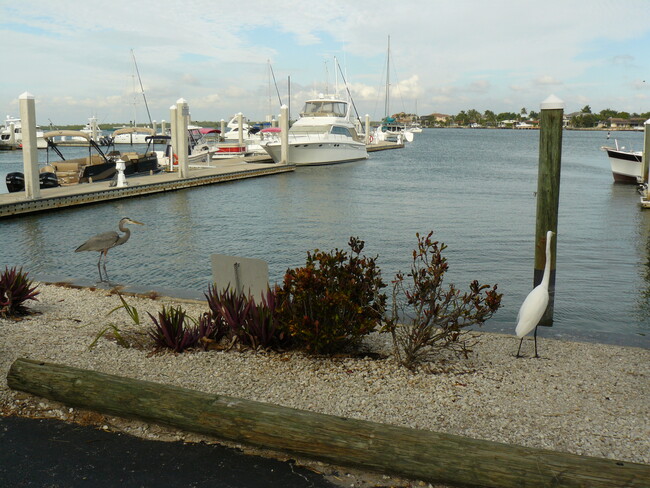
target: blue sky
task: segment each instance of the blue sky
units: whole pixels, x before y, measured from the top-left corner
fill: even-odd
[[[35,96],[38,123],[81,124],[94,115],[101,122],[148,122],[131,54],[133,48],[153,120],[169,119],[169,107],[182,97],[188,101],[193,120],[223,120],[240,111],[256,121],[280,110],[274,86],[269,97],[268,60],[272,65],[283,103],[288,103],[288,78],[291,82],[291,107],[294,117],[304,100],[322,92],[335,90],[336,77],[335,55],[342,67],[359,112],[377,119],[383,117],[388,35],[391,39],[391,112],[448,113],[471,109],[501,111],[539,110],[539,104],[552,93],[564,100],[569,113],[589,104],[595,112],[607,108],[640,113],[650,111],[650,1],[577,0],[568,1],[492,0],[370,2],[292,0],[271,2],[252,0],[239,4],[187,0],[183,2],[69,1],[46,2],[41,0],[19,3],[0,0],[0,43],[10,49],[3,49],[3,76],[0,82],[0,115],[18,116],[18,96],[27,91]]]

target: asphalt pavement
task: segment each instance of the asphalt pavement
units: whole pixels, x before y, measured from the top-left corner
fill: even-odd
[[[285,462],[246,454],[236,449],[213,445],[145,440],[125,434],[101,431],[94,428],[56,420],[13,417],[0,417],[0,486],[9,488],[20,487],[122,487],[196,487],[229,488],[265,487],[292,488],[332,488],[337,487],[317,473],[289,461]]]

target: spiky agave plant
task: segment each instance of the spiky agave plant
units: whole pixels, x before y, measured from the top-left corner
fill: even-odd
[[[148,313],[154,324],[148,333],[158,346],[171,349],[179,353],[189,348],[196,347],[200,339],[198,327],[194,324],[190,324],[187,319],[192,320],[181,307],[163,307],[162,311],[158,313],[157,320],[152,314]]]
[[[27,273],[20,268],[14,267],[10,269],[6,266],[4,271],[0,276],[0,316],[6,317],[11,316],[25,315],[29,313],[29,309],[24,303],[29,300],[37,300],[36,296],[41,292],[36,291],[37,286],[27,277]]]

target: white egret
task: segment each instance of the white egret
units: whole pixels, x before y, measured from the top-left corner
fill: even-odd
[[[551,240],[554,233],[549,230],[546,236],[545,266],[541,283],[534,288],[528,295],[522,304],[517,317],[516,335],[520,340],[519,348],[516,357],[520,357],[520,351],[523,339],[527,334],[534,330],[535,352],[535,358],[539,357],[537,351],[537,344],[536,339],[537,327],[547,307],[549,300],[549,293],[548,291],[550,278],[551,258]]]
[[[123,225],[132,224],[145,225],[142,223],[126,217],[120,220],[118,226],[120,231],[125,234],[121,235],[114,231],[105,232],[93,236],[75,250],[75,252],[86,251],[97,251],[100,253],[97,265],[100,277],[100,282],[103,281],[100,265],[102,262],[102,257],[104,257],[103,267],[106,280],[108,282],[108,277],[106,269],[106,258],[108,250],[116,246],[124,244],[130,237],[130,230]]]

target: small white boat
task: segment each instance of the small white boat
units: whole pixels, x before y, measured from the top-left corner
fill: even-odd
[[[0,149],[22,149],[22,130],[21,119],[12,117],[7,115],[4,123],[4,127],[0,127]],[[43,137],[43,132],[37,125],[36,129],[37,145],[38,150],[47,148],[47,143]]]
[[[112,144],[147,144],[147,137],[156,135],[154,129],[146,127],[126,127],[115,130],[112,135]]]
[[[603,146],[600,148],[607,153],[610,163],[613,177],[615,182],[636,184],[643,180],[642,169],[642,158],[643,154],[642,151],[628,151],[623,147],[619,148],[617,141],[615,140],[615,147]]]
[[[350,105],[347,101],[334,97],[327,98],[321,94],[318,98],[307,101],[298,119],[288,131],[287,163],[304,166],[309,165],[326,165],[359,160],[368,158],[365,142],[358,135],[354,125],[350,119]],[[281,142],[276,140],[262,141],[262,146],[276,163],[281,162]]]

